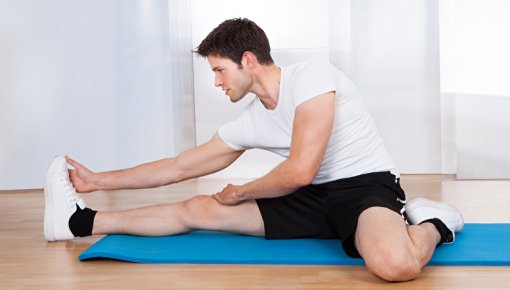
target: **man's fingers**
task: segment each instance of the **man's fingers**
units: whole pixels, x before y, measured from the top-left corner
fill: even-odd
[[[80,164],[72,159],[68,156],[66,154],[65,158],[68,163],[75,168],[77,168],[82,164]]]
[[[90,170],[78,162],[72,159],[68,156],[65,156],[66,160],[68,163],[69,164],[77,170],[80,171],[81,174],[83,174],[91,172]],[[76,174],[78,174],[77,171]]]
[[[226,196],[224,196],[220,193],[216,193],[216,194],[211,195],[217,202],[223,205],[230,206],[236,205],[240,203],[240,201],[235,201],[230,199]]]
[[[215,193],[217,194],[213,194],[212,197],[219,203],[223,205],[229,205],[228,200],[226,200],[224,196],[220,193]]]
[[[215,199],[218,203],[222,204],[222,203],[218,195],[219,194],[212,194],[211,197]]]
[[[68,169],[70,179],[73,184],[74,186],[74,184],[77,180],[78,179],[76,170],[72,169]]]
[[[68,169],[69,175],[71,179],[74,179],[76,175],[76,170],[72,169]]]

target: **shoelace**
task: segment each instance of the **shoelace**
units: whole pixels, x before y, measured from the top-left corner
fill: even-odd
[[[80,206],[80,208],[83,208],[85,204],[82,198],[79,197],[74,187],[68,177],[69,176],[64,176],[60,175],[58,178],[59,182],[63,185],[64,192],[67,199],[69,205],[74,205],[76,204]]]

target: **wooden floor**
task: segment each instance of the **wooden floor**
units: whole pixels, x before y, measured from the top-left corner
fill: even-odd
[[[47,243],[43,236],[43,221],[44,199],[42,190],[26,190],[22,191],[0,191],[0,289],[220,289],[434,289],[510,289],[510,267],[427,267],[418,279],[403,283],[387,283],[369,274],[363,267],[339,266],[222,265],[152,265],[103,260],[79,262],[77,256],[101,237],[95,237],[78,239],[71,241]],[[403,175],[402,184],[409,198],[423,196],[455,204],[464,214],[466,222],[510,222],[510,181],[456,181],[451,176],[431,175]],[[228,182],[242,184],[243,180],[202,179],[150,190],[97,192],[83,196],[88,206],[100,210],[117,210],[185,199],[197,194],[209,194],[221,189]]]

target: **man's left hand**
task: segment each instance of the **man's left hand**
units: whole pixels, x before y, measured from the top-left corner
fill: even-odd
[[[212,195],[213,198],[221,204],[230,206],[239,204],[244,201],[243,194],[242,196],[241,186],[231,185],[233,184],[228,184],[222,191]]]

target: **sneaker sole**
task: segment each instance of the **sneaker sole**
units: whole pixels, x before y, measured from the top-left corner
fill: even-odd
[[[417,198],[411,201],[412,202],[407,203],[405,207],[408,212],[424,206],[442,210],[447,210],[455,212],[458,216],[458,217],[461,221],[461,223],[457,231],[461,231],[463,227],[464,221],[462,216],[457,208],[449,204],[434,201],[423,198]]]
[[[54,174],[56,170],[61,159],[57,157],[55,157],[48,169],[45,181],[44,193],[45,195],[45,204],[44,227],[44,233],[46,241],[55,241],[54,229],[53,224],[53,208],[52,204],[53,200],[52,195],[53,189],[48,188],[48,185],[52,183],[49,180]]]

